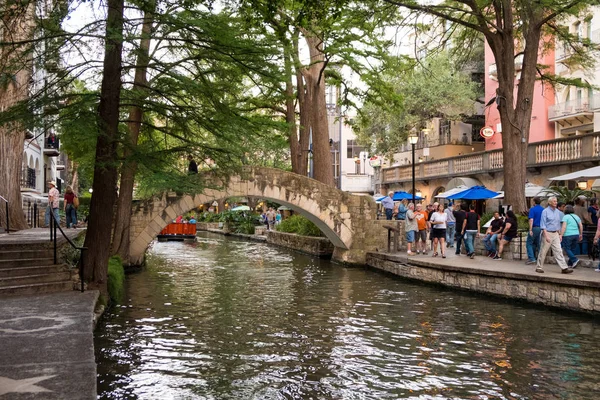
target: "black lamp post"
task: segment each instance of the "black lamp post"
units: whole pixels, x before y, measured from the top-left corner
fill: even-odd
[[[416,145],[418,141],[418,137],[415,132],[411,132],[408,137],[408,141],[411,145],[412,149],[412,199],[413,205],[415,202],[415,145]]]

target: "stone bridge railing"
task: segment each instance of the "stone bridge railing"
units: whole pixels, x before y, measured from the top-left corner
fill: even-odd
[[[587,161],[600,161],[600,132],[596,133],[533,143],[528,146],[527,167],[539,167]],[[447,177],[503,171],[503,150],[492,150],[494,151],[472,153],[468,155],[459,156],[424,162],[415,166],[415,177],[422,180],[443,177]],[[409,182],[412,178],[412,165],[405,165],[382,169],[382,183]]]

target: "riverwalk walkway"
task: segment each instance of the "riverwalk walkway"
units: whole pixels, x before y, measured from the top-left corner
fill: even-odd
[[[558,265],[546,263],[543,274],[535,272],[535,265],[525,265],[525,261],[500,260],[496,261],[484,256],[476,256],[473,260],[464,255],[455,255],[453,249],[448,249],[447,258],[433,257],[431,252],[427,255],[409,256],[404,252],[391,253],[375,252],[367,253],[367,266],[407,278],[468,290],[528,301],[534,303],[586,312],[600,313],[600,273],[589,267],[577,267],[572,274],[562,274]]]
[[[96,369],[93,340],[93,323],[94,309],[98,296],[98,291],[77,292],[72,291],[31,296],[4,298],[0,302],[0,399],[96,399]]]

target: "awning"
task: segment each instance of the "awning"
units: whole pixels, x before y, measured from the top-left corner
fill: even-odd
[[[478,180],[473,178],[465,177],[458,177],[451,179],[446,186],[446,190],[449,190],[457,187],[462,185],[468,188],[475,186],[483,186],[481,182]]]
[[[575,180],[582,179],[596,179],[600,178],[600,166],[596,166],[598,167],[594,167],[563,175],[549,178],[550,181]]]

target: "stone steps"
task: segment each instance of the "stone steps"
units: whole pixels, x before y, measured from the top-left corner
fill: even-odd
[[[4,250],[0,251],[0,260],[7,260],[26,259],[49,258],[53,258],[53,249],[38,248],[30,249],[22,248],[17,249],[12,249]]]
[[[53,257],[46,257],[42,258],[29,258],[7,259],[0,259],[0,269],[10,268],[14,268],[31,266],[46,265],[50,265],[54,263]]]
[[[0,287],[0,298],[4,297],[22,295],[32,295],[36,294],[60,292],[73,290],[73,283],[70,281],[62,281],[50,282],[31,284],[11,286]]]
[[[12,277],[45,274],[64,272],[67,268],[63,265],[35,265],[37,266],[18,267],[12,268],[8,268],[0,269],[0,279],[8,277]]]
[[[70,272],[66,271],[59,272],[46,273],[38,274],[34,274],[19,276],[12,276],[0,278],[0,287],[10,287],[46,283],[52,283],[59,282],[70,281],[71,276]]]
[[[20,295],[31,295],[73,290],[73,284],[69,267],[63,264],[54,265],[53,250],[51,242],[42,240],[20,240],[3,244],[0,250],[0,297]]]

